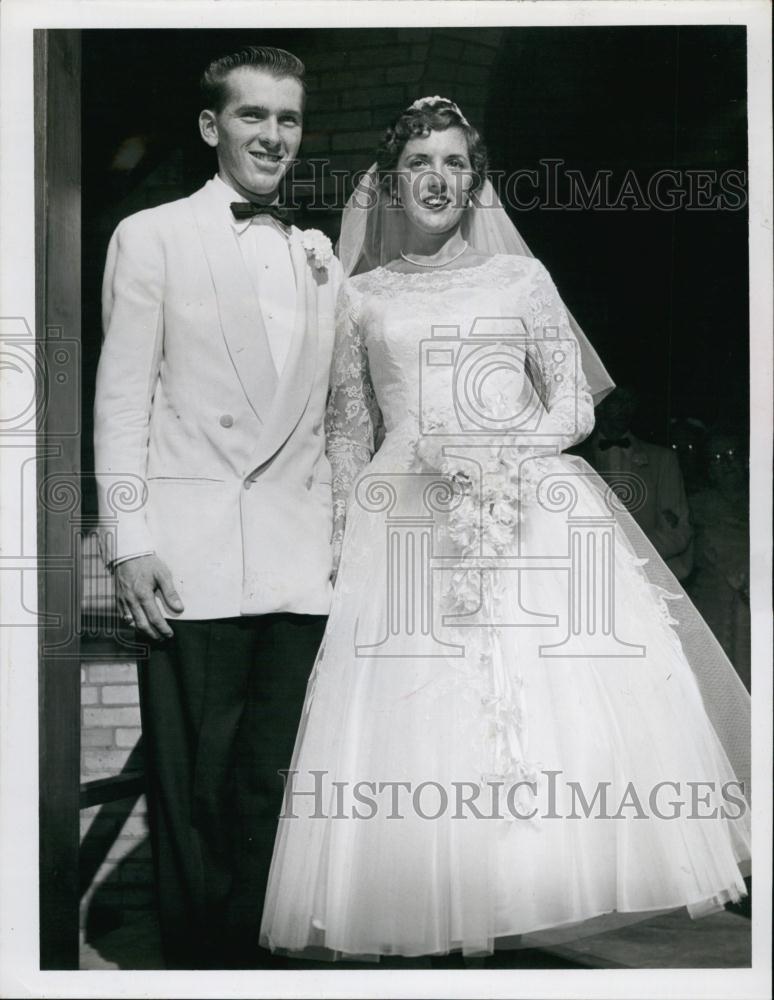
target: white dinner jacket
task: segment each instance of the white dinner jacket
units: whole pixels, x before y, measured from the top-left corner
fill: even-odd
[[[287,360],[279,377],[273,363],[254,284],[245,266],[234,228],[212,180],[190,197],[140,212],[121,221],[109,245],[103,289],[104,341],[98,369],[95,408],[95,457],[103,550],[110,561],[153,550],[168,565],[185,606],[184,620],[284,612],[327,614],[331,595],[331,470],[324,449],[323,422],[333,344],[335,299],[341,280],[341,264],[333,257],[325,268],[317,268],[302,244],[302,233],[293,227],[288,242],[296,280],[296,318]]]

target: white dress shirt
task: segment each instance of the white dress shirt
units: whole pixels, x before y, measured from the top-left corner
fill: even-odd
[[[594,458],[592,464],[599,473],[628,473],[632,471],[633,465],[632,461],[633,447],[631,435],[627,433],[620,438],[629,438],[631,447],[625,448],[614,445],[603,450],[598,446],[602,435],[592,435],[592,445]]]
[[[232,201],[248,201],[216,175],[215,180],[223,194],[224,206],[234,227],[245,264],[255,285],[271,353],[278,376],[282,373],[287,356],[294,327],[296,310],[296,283],[286,231],[268,215],[240,221],[235,219],[229,207]]]

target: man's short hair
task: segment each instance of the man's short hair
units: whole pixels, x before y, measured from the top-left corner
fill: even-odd
[[[228,98],[227,79],[230,72],[242,67],[250,67],[261,70],[279,79],[289,77],[297,80],[305,92],[305,66],[299,58],[286,50],[269,46],[248,46],[232,54],[226,55],[212,61],[205,70],[200,81],[200,89],[205,108],[217,112],[222,110]]]

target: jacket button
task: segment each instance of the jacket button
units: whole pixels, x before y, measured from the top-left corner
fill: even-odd
[[[305,483],[307,490],[311,490],[313,483],[313,476],[310,475],[306,480],[306,483]]]
[[[228,414],[224,414],[219,418],[219,422],[222,427],[227,428],[232,427],[234,423],[234,419],[232,415]]]
[[[250,490],[251,486],[253,485],[253,481],[251,479],[247,479],[246,481],[245,479],[243,486],[245,490]]]
[[[322,431],[322,424],[323,423],[319,422],[313,426],[313,433],[316,435],[320,435]]]

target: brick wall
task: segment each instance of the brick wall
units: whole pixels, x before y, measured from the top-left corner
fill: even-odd
[[[296,50],[307,66],[309,99],[302,152],[307,159],[326,159],[332,169],[354,171],[367,168],[383,131],[395,114],[418,97],[439,94],[455,100],[472,123],[483,127],[492,70],[498,56],[502,38],[501,29],[419,29],[339,30],[309,34],[309,47]],[[151,905],[152,877],[144,798],[89,808],[81,813],[82,875],[88,888],[83,898],[82,923],[86,936],[94,936]],[[142,758],[138,743],[141,735],[135,663],[127,660],[104,661],[88,660],[82,667],[82,781],[141,771]],[[180,196],[186,193],[180,152],[174,152],[112,210],[110,219],[97,221],[108,230],[127,214]],[[95,539],[90,535],[84,550],[85,612],[104,611],[112,605],[112,584],[97,553]],[[311,221],[336,237],[338,212]],[[332,177],[318,182],[318,194],[331,194]]]
[[[503,36],[502,29],[438,29],[395,29],[336,31],[315,36],[311,50],[298,52],[307,68],[309,98],[302,153],[306,159],[326,160],[331,170],[359,171],[371,166],[379,139],[396,114],[419,97],[438,94],[455,100],[472,123],[483,127],[492,71],[498,56]],[[336,185],[331,177],[319,181],[316,193],[330,195]],[[333,213],[331,236],[335,236],[338,213]]]

